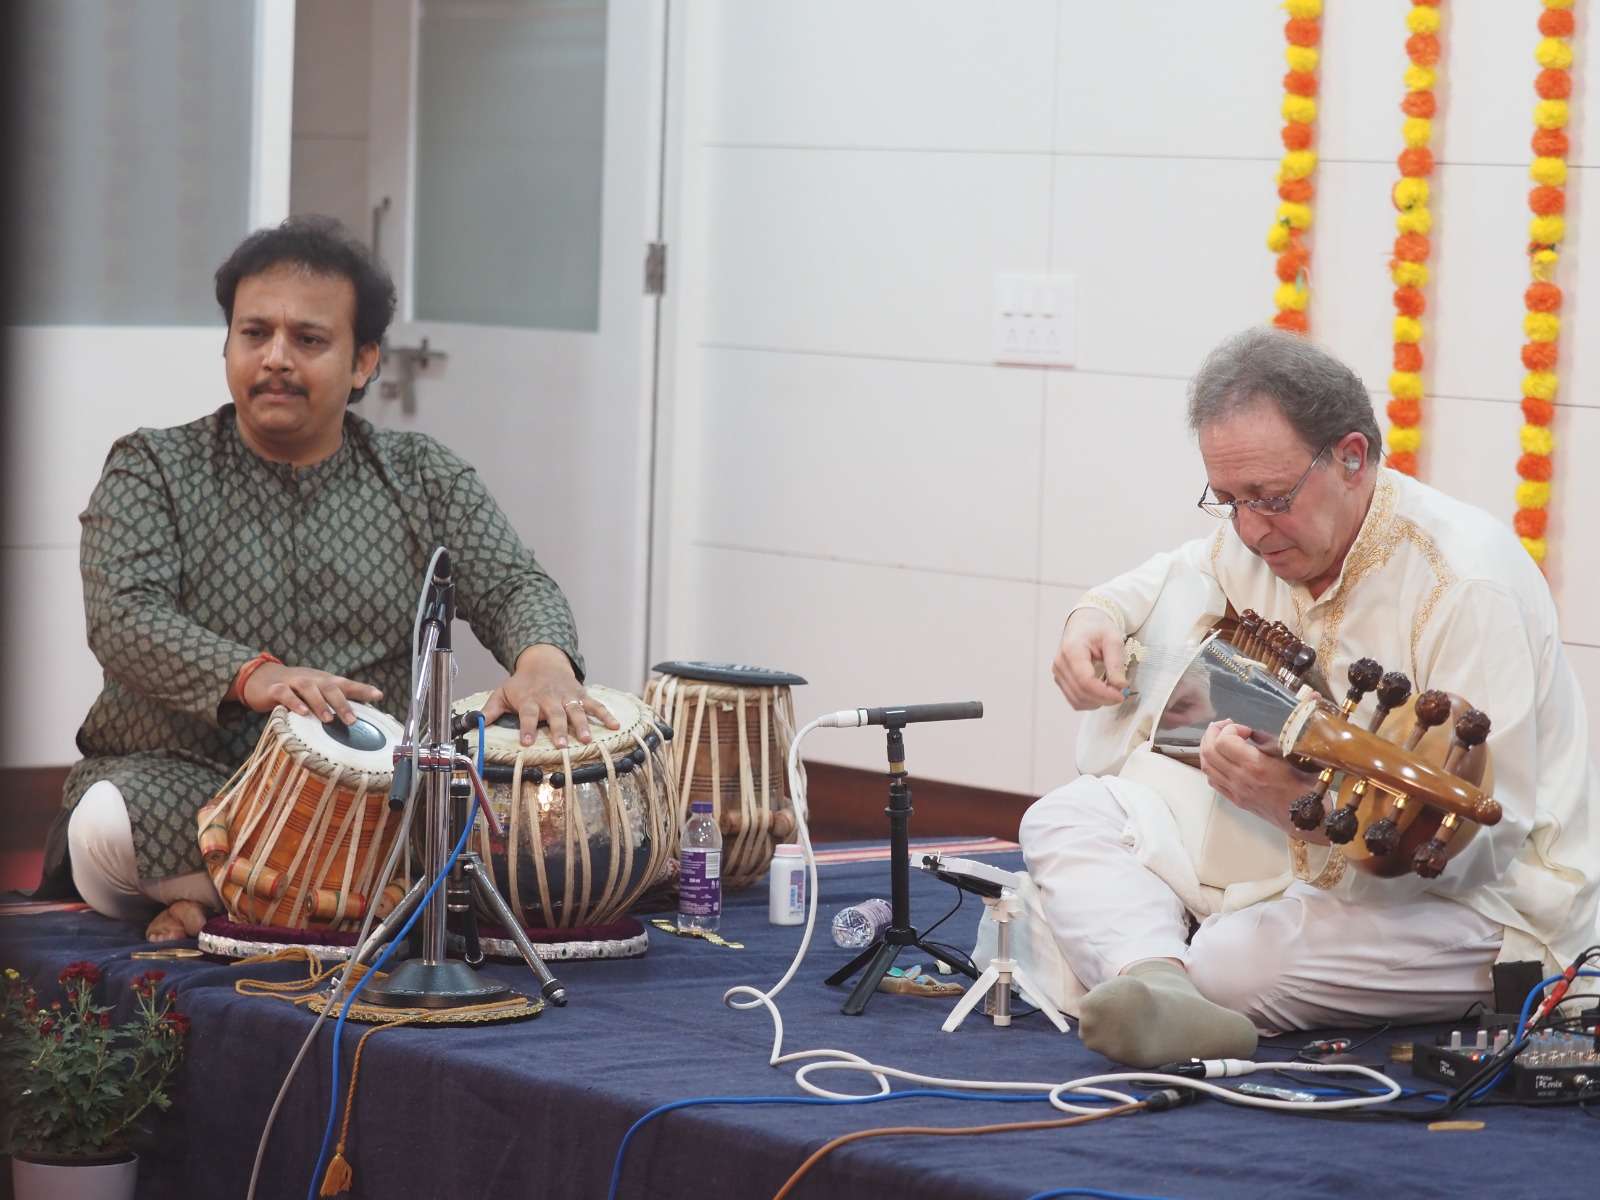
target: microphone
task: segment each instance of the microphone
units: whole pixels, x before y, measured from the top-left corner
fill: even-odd
[[[414,764],[411,755],[406,755],[395,763],[389,798],[389,806],[392,811],[398,811],[402,809],[410,792]]]
[[[451,579],[451,565],[449,553],[446,549],[440,548],[432,580],[434,585],[441,586],[449,583]]]
[[[845,728],[872,725],[900,726],[918,722],[975,719],[983,717],[983,707],[980,701],[956,702],[842,710],[822,716],[817,723],[821,726]]]

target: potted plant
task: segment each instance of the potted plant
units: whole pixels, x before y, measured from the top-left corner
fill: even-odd
[[[15,1200],[86,1200],[90,1197],[132,1199],[138,1163],[130,1147],[146,1117],[171,1105],[167,1087],[180,1062],[189,1019],[173,1007],[171,994],[159,989],[165,972],[147,971],[131,983],[136,1005],[129,1021],[112,1023],[112,1007],[95,1003],[94,990],[102,975],[94,963],[80,962],[67,966],[58,978],[64,996],[46,1006],[15,969],[5,970],[0,1018],[0,1069],[4,1108],[0,1113],[0,1136],[11,1155]]]

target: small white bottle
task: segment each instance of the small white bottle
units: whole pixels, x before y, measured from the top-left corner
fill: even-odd
[[[776,845],[769,872],[769,922],[774,925],[796,925],[804,922],[806,910],[806,869],[801,847],[793,842]]]
[[[722,892],[720,870],[722,835],[712,814],[712,802],[696,800],[691,805],[691,813],[685,824],[681,840],[679,881],[679,900],[676,922],[678,929],[714,931],[719,927],[722,908]]]

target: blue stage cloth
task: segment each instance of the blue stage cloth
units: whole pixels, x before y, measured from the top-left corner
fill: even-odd
[[[724,1008],[720,995],[737,982],[770,987],[797,947],[800,930],[768,926],[764,886],[729,898],[722,933],[747,945],[733,951],[652,930],[649,955],[637,960],[556,965],[572,1004],[523,1023],[453,1029],[399,1028],[375,1035],[365,1054],[347,1154],[355,1171],[352,1197],[605,1196],[618,1143],[634,1119],[658,1104],[698,1095],[802,1095],[787,1070],[766,1066],[773,1033],[766,1015]],[[1572,1109],[1476,1109],[1485,1131],[1434,1133],[1417,1124],[1312,1120],[1207,1102],[1166,1113],[1124,1117],[1077,1128],[965,1138],[889,1137],[849,1145],[828,1156],[796,1190],[797,1199],[1021,1200],[1045,1189],[1076,1186],[1162,1197],[1349,1196],[1389,1189],[1408,1197],[1517,1196],[1571,1189],[1597,1144],[1594,1118]],[[138,931],[85,912],[0,918],[0,965],[17,966],[44,988],[67,962],[89,958],[105,971],[107,994],[126,996],[129,980],[154,965],[166,970],[194,1024],[174,1112],[162,1119],[159,1146],[144,1157],[140,1197],[243,1197],[265,1114],[312,1017],[280,1001],[236,996],[234,979],[292,977],[293,968],[130,961]],[[820,934],[796,981],[780,996],[788,1051],[827,1046],[933,1075],[1056,1082],[1116,1068],[1035,1016],[999,1030],[977,1012],[953,1035],[938,1029],[953,1001],[878,994],[859,1018],[838,1013],[844,994],[820,981],[849,958],[827,935],[827,919],[843,905],[888,892],[888,864],[882,861],[822,867]],[[621,1197],[768,1197],[820,1143],[848,1131],[894,1125],[960,1126],[1058,1117],[1046,1104],[982,1104],[921,1098],[861,1107],[705,1107],[670,1113],[646,1125],[628,1150]],[[270,1142],[260,1197],[304,1197],[328,1107],[331,1019],[295,1083]],[[950,887],[913,872],[913,923],[925,928],[954,901]],[[935,937],[970,949],[981,905],[973,897]],[[525,968],[501,964],[486,969],[522,990],[535,990]],[[1288,1057],[1310,1034],[1264,1044],[1260,1057]],[[342,1092],[362,1026],[350,1023],[343,1042]],[[1015,854],[990,857],[998,865],[1020,866]]]

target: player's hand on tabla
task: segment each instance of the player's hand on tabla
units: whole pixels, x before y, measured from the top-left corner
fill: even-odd
[[[247,708],[257,712],[269,712],[279,704],[293,712],[326,722],[338,718],[346,724],[352,724],[358,719],[351,702],[375,704],[383,699],[381,690],[369,684],[313,668],[269,663],[262,664],[249,675],[239,699]]]
[[[1058,687],[1074,709],[1083,711],[1122,703],[1127,685],[1123,637],[1110,615],[1093,608],[1082,608],[1070,615],[1052,666],[1052,675]]]
[[[619,728],[617,720],[604,705],[586,693],[565,653],[553,645],[539,644],[525,648],[518,658],[515,671],[490,696],[483,708],[484,720],[493,721],[506,712],[517,713],[522,745],[532,745],[541,721],[548,726],[551,743],[559,748],[567,745],[569,732],[581,743],[592,742],[591,721],[597,721],[612,730]]]

